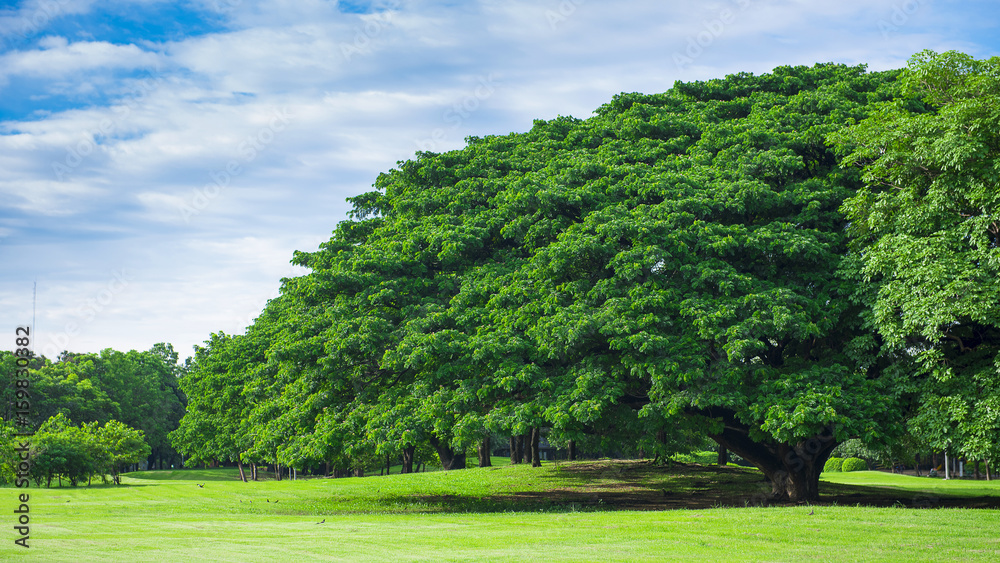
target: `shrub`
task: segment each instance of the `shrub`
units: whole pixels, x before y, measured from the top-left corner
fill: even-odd
[[[868,470],[868,465],[863,459],[852,457],[844,460],[841,467],[841,471],[845,472],[858,471],[863,471]]]
[[[844,462],[844,458],[838,457],[830,457],[826,462],[824,466],[823,472],[838,472],[842,471],[842,465]]]

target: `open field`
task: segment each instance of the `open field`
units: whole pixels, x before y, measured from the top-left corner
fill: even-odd
[[[75,561],[311,561],[509,561],[513,560],[582,561],[724,560],[767,561],[813,560],[836,561],[905,560],[994,561],[1000,558],[1000,482],[948,481],[866,472],[826,475],[820,505],[757,507],[764,489],[760,474],[752,469],[691,466],[657,467],[649,463],[606,461],[550,464],[540,468],[513,466],[380,477],[240,483],[232,470],[153,471],[126,476],[121,487],[31,489],[31,550],[14,546],[11,526],[0,548],[0,560]],[[1,491],[13,505],[16,489]],[[937,508],[961,505],[992,508],[975,509]],[[879,507],[863,506],[870,500],[878,501]]]

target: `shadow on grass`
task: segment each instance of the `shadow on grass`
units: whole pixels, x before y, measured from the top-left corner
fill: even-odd
[[[133,472],[122,474],[123,477],[140,480],[183,480],[200,481],[204,482],[209,481],[231,481],[240,479],[238,469],[210,469],[204,470],[196,469],[162,470],[152,470]]]
[[[771,486],[757,469],[734,466],[723,467],[676,463],[671,466],[656,465],[649,461],[601,460],[560,465],[541,478],[552,482],[552,487],[543,491],[525,491],[479,497],[447,494],[383,497],[385,503],[396,507],[407,506],[417,512],[563,512],[586,511],[701,509],[724,507],[773,506],[791,506],[797,503],[773,501],[770,497]],[[1000,497],[938,494],[884,486],[851,485],[821,482],[820,501],[809,504],[826,505],[920,508],[1000,508]]]

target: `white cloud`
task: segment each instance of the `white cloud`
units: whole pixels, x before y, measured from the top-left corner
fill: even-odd
[[[42,49],[9,52],[0,57],[0,77],[8,79],[13,76],[22,76],[60,78],[103,68],[131,69],[154,67],[158,62],[158,56],[142,49],[135,45],[117,45],[103,41],[70,43],[64,37],[47,37],[39,42]]]
[[[182,354],[216,330],[240,331],[278,287],[278,278],[296,273],[288,264],[293,250],[313,250],[345,216],[344,198],[369,190],[377,175],[421,149],[444,150],[461,147],[465,136],[528,130],[533,119],[569,115],[584,118],[620,91],[664,92],[676,81],[712,78],[739,71],[765,72],[778,65],[823,62],[870,63],[872,69],[897,68],[916,50],[953,48],[996,55],[997,44],[978,43],[965,34],[957,3],[925,2],[886,34],[878,23],[893,18],[896,0],[854,0],[820,3],[803,0],[631,1],[569,0],[449,2],[418,0],[382,3],[390,9],[362,15],[341,13],[331,0],[205,0],[200,4],[226,20],[221,30],[164,44],[69,41],[41,25],[31,46],[0,50],[0,77],[10,78],[1,95],[36,98],[40,111],[0,123],[0,256],[25,267],[0,275],[0,306],[23,317],[23,285],[37,276],[47,296],[40,321],[63,332],[66,323],[82,321],[78,308],[106,288],[113,271],[127,268],[135,280],[75,335],[68,347],[80,351],[147,346],[171,340]],[[48,99],[85,95],[100,101],[68,108],[46,105]],[[0,33],[41,4],[25,4],[19,12],[0,12]],[[93,9],[92,3],[56,0],[69,18]],[[677,64],[693,39],[700,48],[688,64]],[[36,85],[27,93],[17,89],[27,80]],[[60,178],[53,162],[71,168]],[[198,212],[184,217],[185,206]]]

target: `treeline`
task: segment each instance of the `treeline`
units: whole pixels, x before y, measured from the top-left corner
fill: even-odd
[[[105,485],[109,474],[115,484],[120,484],[120,473],[127,467],[140,461],[150,454],[150,448],[144,439],[142,431],[134,429],[114,420],[102,424],[94,422],[74,426],[66,416],[60,413],[45,421],[29,440],[30,446],[26,453],[29,465],[28,478],[34,482],[36,487],[44,482],[46,487],[50,487],[55,477],[61,487],[64,477],[73,487],[86,479],[89,486],[94,476],[99,476]],[[0,483],[9,484],[17,482],[18,466],[25,458],[17,447],[26,439],[15,437],[19,429],[12,423],[0,420]]]
[[[139,432],[148,450],[135,464],[145,461],[149,468],[180,466],[183,458],[171,445],[169,433],[177,428],[184,413],[186,399],[179,386],[180,377],[185,370],[171,344],[155,344],[150,350],[124,352],[106,349],[97,354],[62,353],[55,362],[43,356],[30,358],[29,366],[30,420],[20,420],[17,415],[17,400],[13,383],[15,358],[10,352],[0,352],[0,365],[7,382],[0,391],[0,418],[7,425],[23,430],[38,430],[58,419],[61,425],[85,425],[91,429],[122,426]],[[78,473],[54,472],[74,481]],[[96,467],[107,469],[106,463],[94,461]],[[40,459],[35,465],[41,468],[45,459]]]
[[[678,84],[662,95],[621,94],[585,120],[564,117],[537,122],[525,133],[469,139],[467,148],[440,154],[423,152],[376,179],[375,190],[349,199],[354,209],[317,251],[296,253],[293,262],[311,273],[283,281],[282,290],[243,335],[214,334],[198,351],[180,386],[190,399],[173,444],[193,459],[276,464],[300,469],[377,467],[387,457],[408,460],[430,449],[448,469],[465,467],[465,454],[491,434],[532,436],[543,427],[551,445],[583,443],[669,455],[705,436],[763,470],[780,499],[816,499],[822,466],[838,444],[853,438],[876,450],[946,451],[973,459],[1000,459],[1000,247],[1000,205],[995,164],[1000,156],[1000,58],[981,62],[959,53],[922,53],[901,71],[869,72],[862,66],[779,67],[771,73]]]

